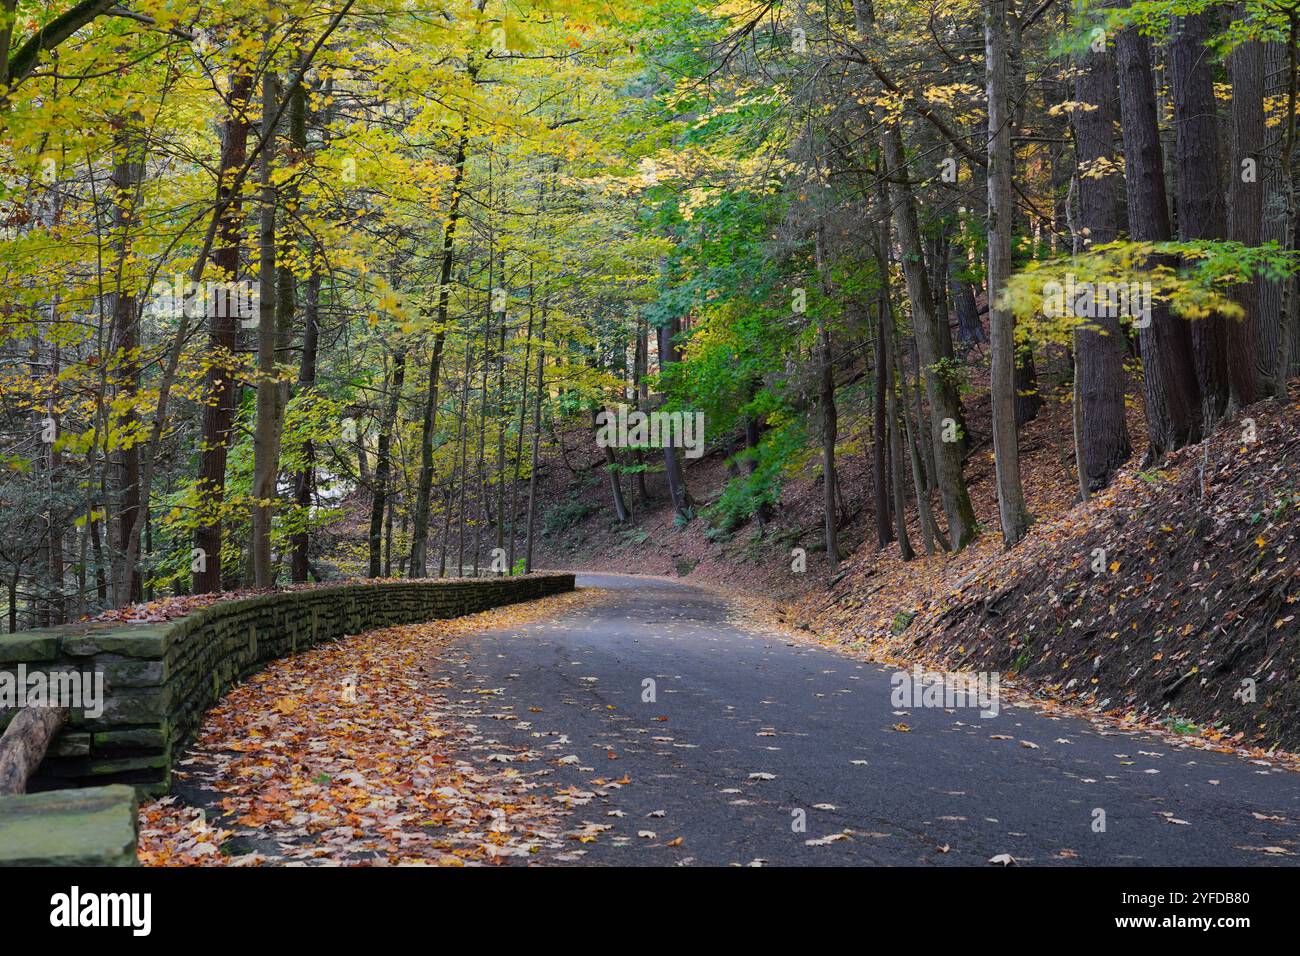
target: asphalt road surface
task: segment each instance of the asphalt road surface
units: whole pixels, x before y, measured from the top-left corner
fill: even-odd
[[[1300,779],[1291,771],[1120,731],[1100,731],[1084,720],[1049,717],[1002,702],[997,717],[981,717],[978,708],[894,707],[893,671],[744,623],[711,593],[672,581],[616,575],[579,575],[579,586],[609,589],[598,602],[537,623],[462,639],[454,666],[469,685],[494,690],[493,709],[519,715],[518,721],[485,721],[479,732],[510,745],[540,751],[553,771],[546,784],[580,795],[572,823],[610,827],[551,862],[619,865],[982,865],[1006,853],[1019,865],[1294,865],[1300,858]]]

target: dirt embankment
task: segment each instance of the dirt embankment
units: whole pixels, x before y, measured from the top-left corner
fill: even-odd
[[[1203,444],[1183,450],[1148,472],[1131,465],[1104,494],[1038,526],[1024,543],[1009,553],[986,540],[969,555],[947,559],[936,581],[913,606],[903,606],[865,573],[830,603],[809,598],[802,610],[813,628],[829,628],[864,642],[882,656],[925,659],[953,669],[994,670],[1016,674],[1048,694],[1188,730],[1195,723],[1213,739],[1268,748],[1300,750],[1300,406],[1293,401],[1255,405]]]

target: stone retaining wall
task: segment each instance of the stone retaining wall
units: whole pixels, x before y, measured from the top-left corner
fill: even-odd
[[[536,574],[517,577],[341,585],[276,593],[217,604],[175,621],[154,625],[80,624],[0,636],[0,672],[16,673],[19,663],[29,671],[103,673],[104,713],[93,718],[75,709],[28,788],[32,791],[124,782],[155,793],[167,790],[173,758],[194,737],[204,714],[235,683],[260,669],[266,663],[323,642],[388,626],[453,617],[574,589],[573,574]]]

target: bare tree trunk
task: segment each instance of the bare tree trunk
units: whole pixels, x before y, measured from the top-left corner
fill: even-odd
[[[638,315],[633,370],[633,396],[636,410],[643,410],[648,400],[648,386],[645,380],[647,374],[648,358],[648,332],[644,318]],[[636,475],[636,483],[638,503],[643,510],[648,508],[650,497],[646,479],[644,450],[639,447],[635,449],[634,457],[637,468]]]
[[[960,266],[955,257],[950,256],[948,278],[952,299],[957,316],[959,337],[962,342],[969,346],[987,342],[988,338],[980,319],[972,287],[959,273]]]
[[[1289,343],[1283,333],[1288,324],[1284,321],[1284,304],[1293,298],[1283,293],[1294,283],[1294,277],[1287,276],[1276,279],[1261,279],[1257,285],[1256,366],[1268,393],[1280,398],[1286,395]],[[1262,186],[1261,240],[1277,242],[1280,248],[1290,248],[1292,237],[1288,235],[1288,196],[1282,152],[1286,145],[1285,129],[1281,135],[1267,136],[1268,147],[1258,161],[1258,173]],[[1279,41],[1264,42],[1264,90],[1267,97],[1283,96],[1291,82],[1292,74],[1288,67],[1287,44]],[[1239,169],[1229,173],[1240,175]]]
[[[398,410],[405,377],[406,348],[399,348],[394,355],[387,393],[387,402],[377,443],[377,457],[373,484],[374,490],[369,531],[369,558],[368,573],[371,578],[380,576],[380,547],[384,519],[387,509],[392,467],[392,434],[396,426]]]
[[[937,541],[945,552],[951,548],[936,522],[930,500],[929,487],[925,476],[917,439],[907,407],[906,397],[909,390],[908,378],[903,362],[896,335],[893,340],[893,359],[900,390],[905,397],[900,410],[904,425],[903,439],[906,443],[910,461],[914,490],[916,495],[918,524],[921,531],[923,547],[928,555],[934,555]],[[920,385],[918,381],[915,390],[917,416],[922,414],[919,402]],[[918,422],[918,429],[924,426]]]
[[[122,120],[116,138],[117,159],[112,176],[114,229],[119,233],[110,337],[112,351],[117,365],[121,431],[133,433],[138,417],[135,406],[140,384],[140,335],[137,299],[134,293],[125,289],[123,278],[126,258],[132,245],[131,236],[139,218],[135,211],[139,189],[144,177],[144,140],[133,126],[136,116]],[[134,442],[116,453],[120,506],[116,524],[117,548],[124,553],[132,533],[137,534],[136,521],[140,506],[140,453],[138,445]],[[123,605],[143,601],[142,581],[138,566],[133,564],[129,572],[129,580],[113,582],[114,601]]]
[[[682,472],[677,449],[670,443],[663,448],[666,477],[670,494],[678,519],[684,521],[689,519],[693,503]],[[659,327],[658,334],[661,369],[666,369],[667,365],[680,359],[679,347],[674,340],[680,328],[680,319],[674,318],[670,323]]]
[[[1013,221],[1011,120],[1008,100],[1006,0],[989,0],[985,8],[986,74],[988,102],[988,292],[992,362],[991,380],[994,454],[1000,519],[1004,545],[1011,548],[1025,537],[1029,521],[1020,476],[1016,409],[1016,350],[1014,336],[1014,315],[997,300],[1012,270],[1011,232]]]
[[[428,371],[421,438],[421,465],[415,503],[408,577],[423,578],[427,573],[427,553],[430,506],[433,478],[433,446],[436,430],[439,378],[449,309],[450,286],[456,230],[459,219],[469,136],[464,130],[467,119],[462,116],[462,131],[458,139],[454,162],[454,169],[449,210],[444,229],[435,338]]]
[[[1285,57],[1286,65],[1285,130],[1282,137],[1278,177],[1281,181],[1283,213],[1281,217],[1282,247],[1288,250],[1300,249],[1300,214],[1296,172],[1297,114],[1300,109],[1300,11],[1286,10],[1288,25]],[[1300,356],[1300,279],[1290,275],[1280,286],[1278,377],[1281,393],[1285,394],[1286,382],[1300,370],[1297,360]]]
[[[1094,493],[1107,486],[1120,466],[1133,454],[1124,413],[1123,331],[1118,316],[1103,315],[1104,309],[1092,308],[1095,315],[1079,317],[1088,321],[1075,331],[1075,386],[1080,415],[1078,459],[1082,462],[1081,486]],[[1115,241],[1118,231],[1117,171],[1098,176],[1097,172],[1115,167],[1114,138],[1117,81],[1114,57],[1110,50],[1097,51],[1089,47],[1076,66],[1075,100],[1082,105],[1073,110],[1077,161],[1082,172],[1079,177],[1079,249]]]
[[[521,474],[524,435],[528,405],[528,387],[530,371],[530,353],[534,321],[533,282],[533,268],[530,264],[528,317],[525,334],[525,348],[520,373],[520,400],[513,473],[509,510],[510,526],[508,535],[507,558],[510,574],[514,575],[516,543],[516,524],[518,512],[518,492]]]
[[[481,362],[476,467],[476,473],[478,477],[480,513],[474,525],[473,556],[472,565],[474,576],[478,577],[482,524],[489,516],[486,474],[486,427],[488,412],[488,389],[489,369],[492,362],[491,352],[492,340],[491,282],[489,280],[487,301],[484,317],[484,347]],[[489,254],[489,264],[493,261]]]
[[[260,157],[259,266],[260,288],[257,333],[256,419],[254,429],[254,462],[251,548],[254,586],[268,589],[272,583],[271,548],[271,526],[273,503],[277,493],[279,412],[280,390],[276,375],[278,272],[276,264],[276,214],[277,192],[272,180],[278,130],[264,126],[262,136],[265,144]],[[267,124],[278,109],[279,84],[275,74],[268,71],[263,80],[262,107],[263,124]]]
[[[546,331],[548,303],[545,297],[542,303],[540,320],[538,353],[531,450],[531,461],[528,490],[524,573],[532,572],[535,537],[537,472],[541,431],[542,406],[545,393],[545,357],[546,353],[544,341]]]
[[[49,623],[59,625],[66,622],[67,603],[64,591],[65,559],[64,542],[65,518],[62,504],[58,500],[64,480],[63,456],[58,442],[49,442],[47,446],[48,481],[51,496],[48,502],[48,537],[45,552],[49,586],[48,608],[50,615]],[[56,344],[51,350],[50,382],[58,382],[61,371],[61,348]],[[55,435],[60,431],[62,414],[51,404],[47,413],[49,418],[55,422]]]
[[[222,307],[222,297],[208,296],[209,316],[209,365],[206,377],[206,400],[203,411],[200,471],[196,489],[202,500],[202,516],[194,539],[200,565],[193,575],[193,593],[218,592],[222,587],[223,508],[227,454],[231,440],[237,392],[234,363],[238,334],[238,317],[234,309]],[[232,189],[234,175],[244,166],[250,125],[246,111],[252,88],[252,77],[245,73],[235,77],[230,94],[232,115],[225,121],[218,202],[225,202],[210,262],[224,280],[235,281],[239,273],[242,226],[242,205],[238,193]]]
[[[895,538],[891,521],[888,461],[889,429],[887,407],[889,403],[888,390],[890,359],[886,336],[888,329],[888,272],[882,272],[878,301],[875,350],[875,375],[873,409],[873,479],[875,487],[875,520],[878,551]]]
[[[1262,172],[1265,131],[1264,100],[1264,52],[1262,42],[1251,40],[1239,44],[1228,57],[1232,89],[1231,112],[1232,132],[1229,180],[1228,238],[1253,247],[1261,244],[1263,224],[1263,181]],[[1239,408],[1261,400],[1272,383],[1271,376],[1262,374],[1257,342],[1262,321],[1259,311],[1259,279],[1253,278],[1233,289],[1234,300],[1246,311],[1242,319],[1227,319],[1228,371],[1230,403]],[[1248,15],[1247,3],[1238,2],[1235,9],[1236,19],[1245,19]]]
[[[607,443],[602,450],[606,461],[606,470],[609,478],[613,503],[617,519],[621,523],[627,523],[631,517],[625,502],[618,470],[617,456],[614,447]],[[599,415],[593,407],[593,428],[598,429],[595,419]],[[609,410],[605,409],[607,415],[612,414]]]
[[[908,176],[901,131],[896,123],[885,126],[883,133],[886,160],[889,168],[889,186],[895,213],[896,230],[902,251],[903,265],[913,317],[913,325],[931,411],[931,434],[935,463],[935,472],[954,549],[961,550],[975,538],[976,522],[962,470],[960,444],[944,441],[945,421],[960,422],[961,415],[955,386],[935,369],[938,356],[938,338],[917,216],[915,201]]]
[[[1129,235],[1132,240],[1162,242],[1172,238],[1166,194],[1163,154],[1159,131],[1148,41],[1134,27],[1120,32],[1117,41]],[[1157,460],[1167,453],[1201,438],[1201,402],[1196,377],[1190,331],[1186,322],[1170,314],[1167,304],[1152,302],[1150,321],[1138,330],[1143,366],[1143,383],[1149,444],[1147,462]]]
[[[468,406],[471,376],[472,351],[471,340],[467,329],[464,357],[464,365],[459,416],[458,441],[459,467],[455,473],[459,475],[458,514],[457,577],[463,577],[467,505],[468,463]]]
[[[840,559],[838,548],[837,481],[835,454],[838,426],[838,416],[835,401],[834,367],[829,330],[824,319],[820,332],[820,402],[822,422],[822,464],[824,527],[828,569],[832,575],[836,570]]]
[[[496,547],[498,556],[505,553],[506,503],[506,468],[505,447],[507,426],[511,416],[507,400],[506,350],[507,338],[506,330],[507,313],[503,306],[498,316],[498,338],[497,429],[497,460]],[[506,256],[503,250],[500,255],[500,280],[503,285],[506,281]],[[510,573],[508,567],[501,571],[502,575]]]
[[[1169,52],[1169,79],[1174,101],[1176,194],[1178,237],[1184,240],[1224,238],[1226,222],[1220,159],[1217,105],[1214,97],[1213,56],[1207,44],[1213,31],[1210,12],[1175,17]],[[1211,429],[1225,414],[1229,396],[1227,369],[1227,330],[1224,316],[1215,314],[1191,323],[1191,333],[1205,429]]]
[[[306,583],[310,569],[309,559],[310,535],[306,527],[312,503],[315,486],[315,447],[309,436],[302,450],[304,467],[294,475],[294,500],[304,526],[292,535],[291,576],[294,583]],[[306,282],[303,339],[298,380],[298,391],[300,395],[314,389],[316,380],[319,337],[319,301],[321,286],[321,277],[314,267]]]
[[[89,525],[91,545],[96,565],[95,573],[96,585],[96,596],[99,604],[103,605],[108,602],[108,581],[105,571],[106,564],[104,550],[101,540],[101,522],[97,520],[90,520]]]
[[[915,554],[910,541],[906,525],[906,492],[902,469],[903,453],[903,439],[900,433],[898,391],[894,363],[890,355],[892,340],[894,336],[892,318],[887,307],[883,314],[888,326],[885,330],[886,345],[887,407],[893,508],[895,528],[901,558],[904,562],[914,560]]]

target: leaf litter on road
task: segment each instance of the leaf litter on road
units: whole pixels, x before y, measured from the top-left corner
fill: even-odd
[[[546,787],[542,753],[484,738],[474,722],[503,712],[483,713],[478,702],[492,698],[457,685],[436,663],[459,635],[520,625],[589,603],[599,592],[588,590],[459,618],[382,629],[328,644],[272,664],[229,693],[205,718],[193,750],[174,773],[180,791],[141,806],[139,858],[144,865],[391,864],[480,865],[534,857],[544,851],[572,847],[564,822],[576,801]],[[578,839],[592,839],[606,827],[584,826]],[[187,806],[190,795],[209,806]]]

